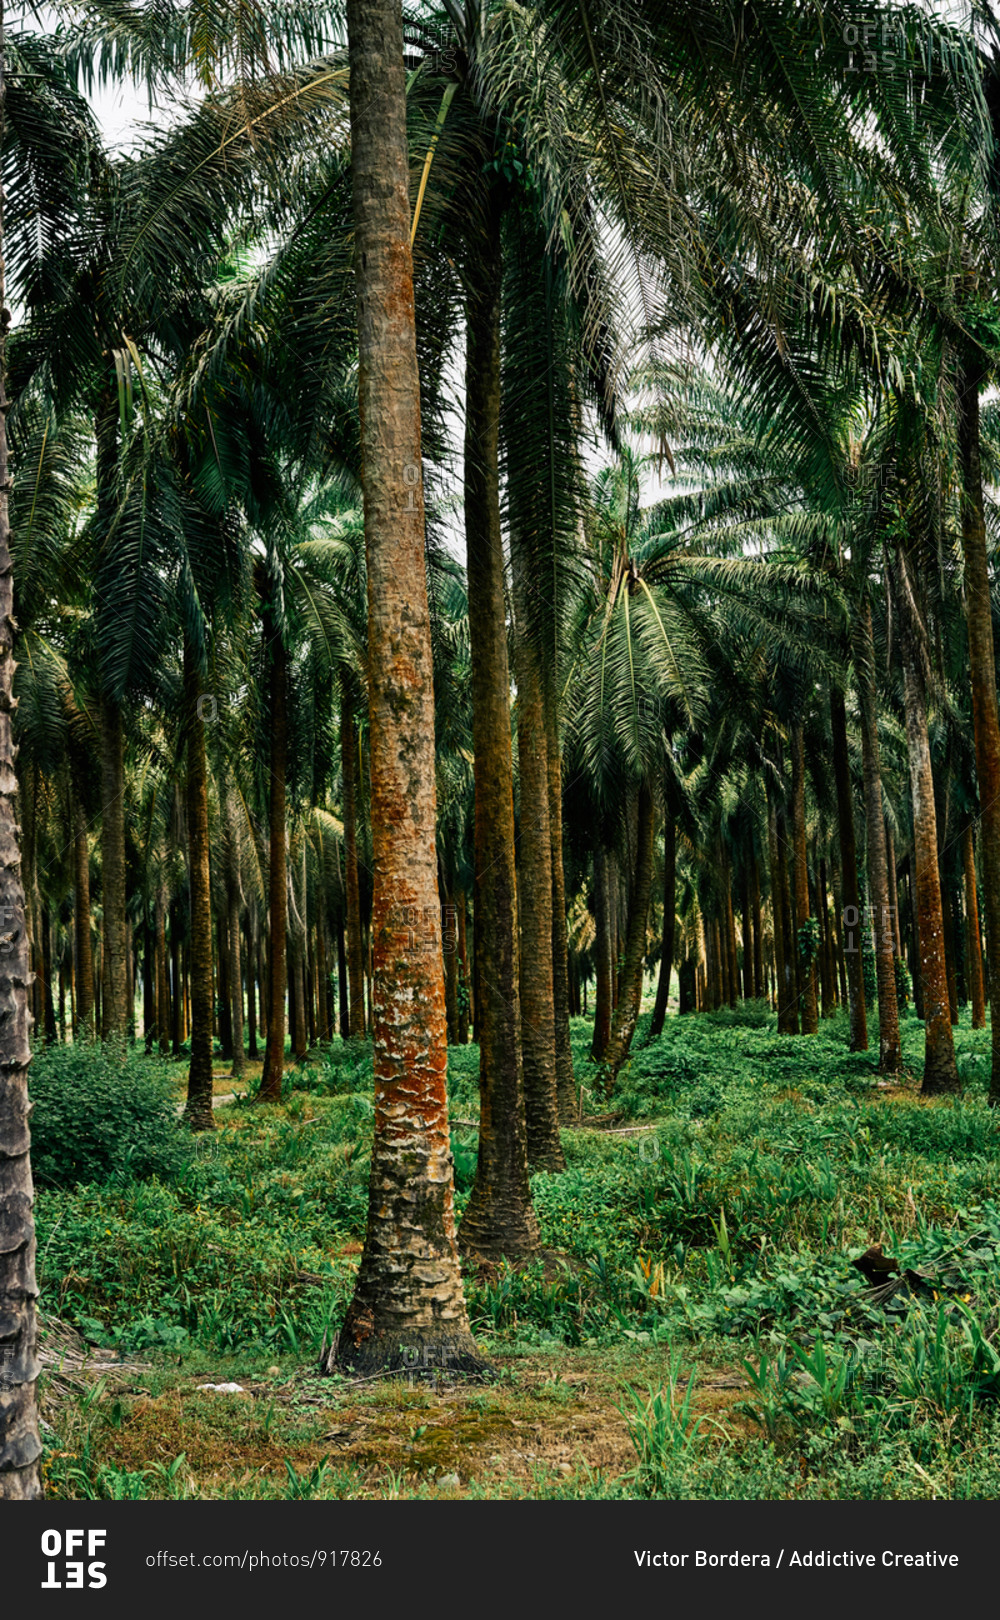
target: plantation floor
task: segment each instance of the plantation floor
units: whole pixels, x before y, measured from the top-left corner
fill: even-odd
[[[621,1405],[623,1383],[639,1379],[655,1386],[670,1374],[669,1354],[661,1350],[609,1356],[593,1351],[552,1355],[492,1356],[499,1377],[492,1383],[398,1381],[358,1385],[277,1368],[241,1370],[238,1360],[170,1371],[143,1366],[76,1365],[73,1388],[46,1394],[42,1408],[61,1429],[66,1449],[54,1448],[48,1466],[86,1458],[91,1473],[64,1482],[71,1486],[98,1479],[109,1496],[150,1495],[286,1497],[299,1495],[493,1497],[593,1495],[626,1478],[636,1459]],[[738,1432],[751,1425],[732,1409],[749,1387],[744,1373],[705,1364],[698,1366],[693,1411]],[[241,1383],[239,1394],[204,1390],[207,1383]]]
[[[529,1266],[470,1273],[466,1286],[473,1329],[499,1376],[489,1383],[354,1382],[315,1376],[321,1345],[343,1318],[363,1237],[371,1114],[370,1049],[337,1045],[288,1073],[289,1091],[280,1109],[223,1101],[234,1084],[217,1062],[217,1130],[164,1159],[165,1172],[136,1180],[128,1161],[99,1185],[46,1186],[44,1153],[39,1201],[39,1262],[47,1320],[43,1390],[48,1490],[55,1496],[339,1497],[461,1496],[789,1498],[992,1497],[1000,1492],[1000,1137],[984,1096],[990,1031],[955,1030],[965,1098],[927,1101],[918,1094],[923,1027],[911,1016],[903,1025],[907,1071],[891,1086],[879,1080],[870,1054],[849,1054],[843,1018],[825,1021],[818,1038],[779,1037],[767,1009],[747,1006],[733,1013],[669,1020],[661,1040],[646,1045],[644,1023],[614,1099],[614,1119],[563,1132],[567,1172],[531,1180],[546,1256]],[[459,1216],[475,1171],[478,1051],[466,1046],[448,1054]],[[914,1279],[876,1302],[852,1260],[876,1242]],[[574,1023],[577,1079],[590,1088],[589,1025]],[[173,1132],[183,1070],[162,1070]],[[158,1062],[135,1054],[125,1075],[148,1079]],[[42,1056],[41,1109],[58,1099]],[[238,1392],[199,1389],[234,1382]]]

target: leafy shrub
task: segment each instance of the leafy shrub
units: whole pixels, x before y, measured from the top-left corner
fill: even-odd
[[[31,1123],[33,1172],[39,1183],[65,1187],[107,1180],[117,1174],[141,1180],[155,1176],[165,1179],[181,1173],[194,1152],[190,1136],[179,1118],[168,1066],[156,1059],[130,1054],[124,1061],[97,1043],[49,1047],[35,1054],[30,1073],[30,1090],[34,1105]]]

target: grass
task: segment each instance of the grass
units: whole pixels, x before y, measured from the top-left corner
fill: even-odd
[[[357,1384],[313,1376],[322,1343],[343,1317],[363,1236],[371,1115],[369,1051],[336,1044],[293,1072],[281,1109],[229,1104],[217,1110],[219,1128],[169,1177],[138,1179],[125,1164],[99,1183],[39,1188],[39,1269],[53,1341],[75,1333],[104,1370],[59,1372],[50,1355],[43,1385],[48,1490],[55,1496],[616,1496],[826,1498],[994,1497],[1000,1475],[1000,1289],[1000,1134],[985,1098],[990,1033],[955,1029],[965,1098],[925,1101],[916,1090],[923,1029],[912,1016],[904,1024],[904,1083],[879,1083],[870,1054],[849,1054],[843,1019],[827,1020],[815,1039],[780,1038],[766,1008],[745,1006],[733,1013],[669,1019],[660,1040],[644,1045],[645,1022],[614,1096],[616,1128],[565,1130],[566,1174],[532,1178],[546,1253],[529,1267],[501,1266],[466,1278],[473,1329],[502,1378],[492,1385]],[[449,1068],[459,1215],[474,1175],[477,1051],[453,1048]],[[873,1241],[932,1282],[874,1307],[850,1260]],[[574,1052],[587,1106],[589,1024],[574,1022]],[[243,1387],[232,1396],[197,1388],[230,1381]]]

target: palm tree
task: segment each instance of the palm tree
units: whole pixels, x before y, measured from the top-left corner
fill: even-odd
[[[351,85],[352,177],[356,248],[361,420],[369,603],[369,664],[373,808],[375,1119],[368,1225],[355,1291],[339,1338],[339,1365],[364,1370],[403,1366],[418,1356],[474,1369],[482,1365],[468,1327],[453,1222],[453,1185],[445,1083],[447,1048],[435,842],[433,675],[425,567],[422,489],[407,480],[406,468],[421,466],[420,406],[410,252],[402,22],[400,0],[347,0]]]
[[[0,176],[0,457],[0,915],[4,921],[0,957],[0,1001],[4,1009],[0,1042],[0,1204],[6,1212],[6,1236],[0,1248],[0,1318],[3,1322],[0,1361],[0,1500],[31,1500],[42,1496],[40,1460],[42,1451],[35,1392],[39,1366],[36,1356],[36,1279],[27,1077],[29,1060],[29,951],[15,801],[17,788],[12,737],[14,654],[13,575],[9,525],[6,369],[7,314],[3,226],[6,175]],[[5,132],[7,67],[3,9],[0,4],[0,130]]]

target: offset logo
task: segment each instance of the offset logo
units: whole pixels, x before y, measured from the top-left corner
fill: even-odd
[[[41,1582],[42,1589],[61,1589],[74,1590],[103,1588],[107,1583],[104,1561],[95,1561],[95,1554],[106,1546],[107,1531],[102,1529],[69,1529],[64,1534],[52,1528],[42,1533],[41,1548],[47,1562],[47,1578]]]

